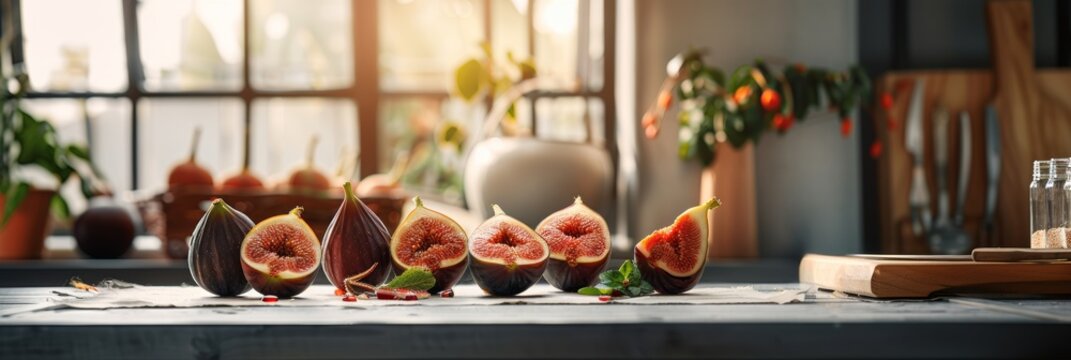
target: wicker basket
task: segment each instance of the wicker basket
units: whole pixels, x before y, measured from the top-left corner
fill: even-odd
[[[302,216],[318,236],[322,236],[343,200],[342,194],[335,194],[318,196],[287,193],[256,193],[176,192],[164,192],[138,202],[138,206],[148,231],[162,239],[166,256],[176,259],[185,259],[188,253],[188,239],[213,198],[222,198],[231,206],[249,216],[255,223],[272,216],[286,213],[296,206],[302,206],[304,211]],[[360,199],[382,220],[388,231],[393,232],[400,222],[402,209],[406,200],[406,196],[399,195],[390,197],[364,197]]]

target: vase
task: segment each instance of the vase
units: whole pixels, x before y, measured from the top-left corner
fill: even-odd
[[[758,256],[755,168],[754,163],[754,147],[751,143],[740,149],[731,149],[728,144],[720,143],[716,149],[717,155],[715,161],[702,170],[700,185],[700,203],[716,195],[723,204],[714,211],[708,212],[707,216],[710,224],[708,257],[714,259],[729,259],[754,258]]]

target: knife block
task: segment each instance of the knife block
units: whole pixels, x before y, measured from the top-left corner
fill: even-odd
[[[958,113],[967,110],[971,119],[971,165],[965,205],[966,230],[972,237],[975,246],[1029,247],[1029,207],[1027,194],[1033,160],[1071,156],[1071,90],[1071,69],[1035,69],[1031,4],[1028,0],[992,0],[986,3],[991,47],[994,67],[989,70],[937,70],[890,72],[879,79],[876,90],[894,94],[894,104],[889,110],[876,113],[880,128],[886,128],[885,121],[890,121],[892,130],[878,132],[886,150],[877,163],[882,248],[885,253],[925,254],[929,252],[925,237],[911,234],[909,199],[912,160],[905,148],[905,123],[913,83],[921,78],[926,81],[922,127],[925,146],[924,159],[932,214],[937,215],[937,185],[934,172],[933,154],[934,146],[932,112],[942,105],[950,114],[948,179],[951,209],[955,210],[960,150]],[[991,103],[995,104],[1000,122],[1002,149],[994,233],[987,238],[981,238],[979,230],[983,228],[986,186],[985,133],[984,108]]]

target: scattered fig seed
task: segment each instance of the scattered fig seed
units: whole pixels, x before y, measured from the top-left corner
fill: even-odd
[[[416,294],[410,293],[406,293],[408,294],[405,294],[404,300],[409,301],[413,301],[418,300],[418,296]]]
[[[269,303],[273,303],[278,302],[278,297],[274,295],[267,295],[262,298],[263,303],[264,302]]]
[[[343,289],[336,288],[334,292],[335,295],[338,296],[342,296],[347,294],[347,291]]]
[[[347,295],[342,298],[343,301],[348,302],[355,302],[357,301],[357,297],[353,295]]]
[[[601,295],[597,298],[602,302],[608,302],[612,300],[612,297],[608,295]]]
[[[440,297],[445,298],[450,298],[454,297],[454,291],[451,289],[446,289],[440,292]]]

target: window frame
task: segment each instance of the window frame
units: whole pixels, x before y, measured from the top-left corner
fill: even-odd
[[[270,98],[310,98],[349,99],[357,107],[357,140],[362,159],[359,170],[362,177],[379,172],[379,139],[380,105],[383,100],[402,98],[433,98],[441,101],[451,97],[448,91],[411,91],[381,90],[379,80],[379,46],[378,0],[351,0],[353,75],[350,85],[344,88],[324,90],[270,90],[253,88],[250,75],[251,3],[256,0],[243,0],[242,86],[236,90],[155,91],[145,89],[140,46],[140,38],[137,15],[138,0],[115,0],[122,2],[123,36],[126,50],[127,90],[117,92],[97,92],[31,91],[26,94],[26,99],[65,99],[86,100],[94,98],[126,99],[130,102],[131,148],[131,166],[130,183],[132,189],[139,189],[139,131],[138,104],[142,99],[163,98],[239,98],[243,104],[244,152],[249,153],[252,118],[252,106],[255,100]],[[615,54],[616,0],[603,0],[603,84],[599,91],[591,91],[586,83],[579,87],[580,91],[539,91],[524,95],[533,105],[540,98],[580,97],[588,101],[599,98],[604,108],[603,145],[610,152],[615,175],[617,166],[615,83]],[[578,72],[588,71],[591,59],[587,49],[590,27],[590,0],[578,0]],[[13,6],[18,37],[11,43],[12,64],[24,64],[21,0],[10,0]],[[534,8],[536,0],[529,0],[527,11],[528,53],[535,56]],[[490,43],[493,35],[491,8],[493,0],[482,0],[484,8],[482,21],[484,40]],[[531,125],[533,134],[538,134],[535,120]],[[535,106],[531,106],[532,120],[536,119]]]

